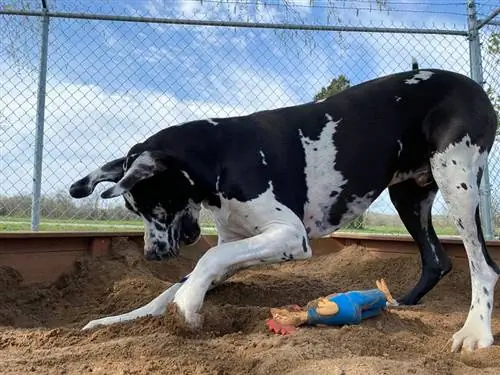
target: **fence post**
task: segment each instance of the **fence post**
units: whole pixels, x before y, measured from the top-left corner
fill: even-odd
[[[45,102],[46,92],[47,57],[48,51],[49,18],[48,11],[44,0],[41,21],[42,26],[41,35],[41,45],[40,56],[39,77],[37,99],[36,131],[35,138],[34,162],[33,177],[32,202],[31,219],[31,231],[38,231],[39,228],[40,218],[41,181],[42,175],[43,149],[44,129]]]
[[[479,35],[478,22],[476,10],[476,4],[474,0],[467,0],[468,24],[468,31],[471,77],[483,87],[483,74],[481,52],[481,47]],[[486,161],[480,186],[480,208],[483,226],[483,231],[484,237],[488,240],[493,238],[493,226],[491,208],[491,189],[489,175],[488,161]]]

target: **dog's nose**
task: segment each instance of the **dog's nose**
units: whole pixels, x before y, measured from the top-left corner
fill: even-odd
[[[161,259],[161,258],[156,251],[149,251],[145,253],[145,256],[146,260],[151,261],[160,261]]]

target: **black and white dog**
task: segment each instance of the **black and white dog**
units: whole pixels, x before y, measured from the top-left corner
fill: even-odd
[[[481,229],[479,213],[479,186],[484,165],[494,140],[497,118],[491,103],[482,88],[469,78],[452,72],[434,69],[419,69],[386,76],[351,87],[325,100],[229,118],[216,118],[189,122],[167,128],[131,148],[127,156],[108,162],[71,186],[70,195],[75,198],[89,196],[100,181],[111,181],[117,183],[102,193],[103,198],[123,196],[127,207],[143,218],[145,226],[145,258],[152,260],[166,259],[178,255],[180,244],[193,244],[201,236],[198,221],[201,204],[213,213],[219,237],[219,243],[203,255],[192,272],[146,305],[127,313],[91,321],[83,329],[121,322],[148,315],[159,315],[165,312],[167,304],[173,301],[188,324],[195,327],[201,324],[199,312],[207,292],[237,271],[257,264],[281,262],[311,257],[309,239],[328,235],[365,211],[386,187],[404,224],[420,248],[422,264],[421,278],[411,291],[398,301],[402,304],[414,305],[449,272],[452,265],[437,237],[431,221],[431,209],[436,192],[440,190],[463,241],[468,255],[472,287],[472,299],[469,313],[462,329],[453,335],[452,351],[492,346],[491,322],[494,288],[500,271],[488,253]]]

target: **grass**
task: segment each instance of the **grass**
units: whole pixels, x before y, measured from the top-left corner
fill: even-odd
[[[123,220],[99,220],[77,219],[42,219],[39,229],[41,231],[137,231],[143,231],[143,225],[142,221],[134,220],[127,221]],[[400,225],[365,225],[364,229],[347,229],[339,230],[340,233],[363,233],[386,234],[408,234],[405,227]],[[0,217],[0,232],[15,231],[30,231],[30,218],[10,217]],[[437,235],[456,235],[455,229],[450,226],[436,226]],[[216,234],[215,228],[210,225],[205,225],[201,228],[204,234]]]
[[[361,229],[346,229],[338,230],[338,233],[362,233],[385,234],[401,234],[408,235],[408,232],[404,226],[399,226],[379,225],[380,226],[373,225],[365,226]],[[457,231],[453,227],[449,226],[444,227],[436,226],[435,228],[437,235],[456,235]]]
[[[133,220],[128,221],[124,220],[100,220],[78,219],[42,219],[39,228],[40,231],[143,231],[143,221]],[[10,217],[0,216],[0,232],[27,231],[31,231],[31,223],[30,218]],[[203,227],[203,234],[216,234],[215,227],[207,225]]]

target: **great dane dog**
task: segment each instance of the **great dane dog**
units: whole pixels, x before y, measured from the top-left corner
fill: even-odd
[[[131,320],[141,316],[163,314],[172,301],[189,326],[197,327],[201,324],[200,311],[207,291],[239,270],[258,264],[283,262],[311,257],[310,239],[328,235],[360,215],[387,187],[391,199],[407,229],[420,249],[422,267],[420,279],[414,287],[397,302],[403,305],[414,305],[449,272],[452,265],[437,237],[431,219],[431,210],[436,193],[440,190],[467,251],[472,288],[470,311],[462,328],[453,335],[452,351],[473,350],[493,345],[491,323],[494,289],[500,270],[488,253],[482,232],[479,213],[479,186],[484,166],[493,143],[497,126],[497,116],[483,88],[467,77],[453,72],[436,69],[419,69],[389,75],[353,86],[324,100],[236,117],[203,119],[168,127],[132,147],[126,156],[110,161],[70,186],[71,197],[78,198],[90,195],[98,182],[109,181],[116,183],[101,194],[102,198],[123,196],[126,207],[145,220],[144,255],[149,260],[167,259],[178,255],[180,244],[193,244],[200,236],[199,213],[202,205],[213,213],[219,241],[200,258],[193,271],[149,303],[131,312],[90,321],[83,329]]]

